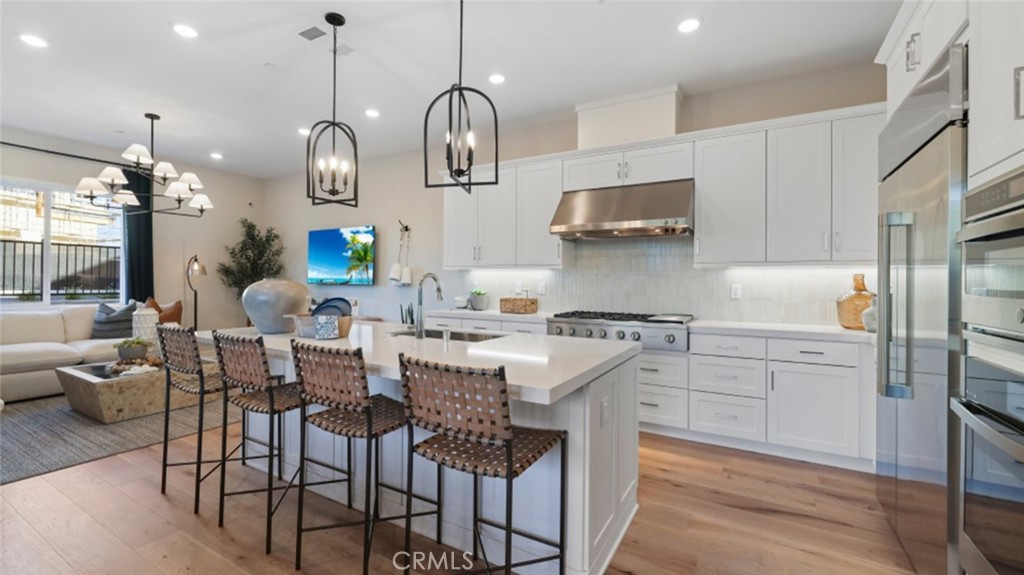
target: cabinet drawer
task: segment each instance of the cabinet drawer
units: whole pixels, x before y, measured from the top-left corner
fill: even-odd
[[[689,396],[690,430],[729,436],[756,441],[764,442],[766,437],[765,400],[721,395],[692,391]]]
[[[721,357],[694,356],[690,363],[690,389],[701,391],[764,399],[766,395],[766,368],[764,360]]]
[[[464,319],[461,326],[463,329],[479,331],[502,331],[502,322],[495,320],[469,319]]]
[[[501,330],[506,332],[515,333],[538,334],[546,334],[547,328],[546,323],[520,322],[501,321]]]
[[[856,367],[859,365],[859,348],[857,344],[836,342],[827,342],[804,340],[770,339],[768,343],[768,358],[772,360],[790,362]]]
[[[640,383],[637,388],[639,421],[682,428],[687,428],[688,412],[688,391],[681,389],[646,384]]]
[[[637,372],[637,382],[685,389],[689,386],[687,384],[688,378],[688,358],[677,356],[664,356],[647,353],[643,353],[638,357]]]
[[[696,334],[690,336],[690,352],[694,354],[761,359],[766,358],[766,342],[764,338]]]
[[[423,322],[427,328],[438,329],[458,329],[462,327],[462,320],[442,317],[426,317]]]

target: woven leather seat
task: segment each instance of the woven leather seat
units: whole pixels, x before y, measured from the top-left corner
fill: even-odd
[[[355,438],[367,438],[367,421],[365,413],[342,408],[332,408],[306,416],[308,422],[330,433]],[[372,430],[372,437],[376,438],[401,428],[406,422],[404,407],[401,402],[379,394],[371,396]]]
[[[247,411],[263,414],[270,414],[270,399],[269,394],[266,390],[248,391],[230,397],[229,402]],[[295,384],[273,386],[274,413],[287,411],[301,407],[302,403],[299,386]]]
[[[171,387],[188,394],[195,395],[200,395],[200,381],[197,375],[181,373],[171,371]],[[204,374],[205,384],[205,393],[219,393],[222,389],[223,383],[219,373],[208,373]]]
[[[506,448],[499,444],[484,444],[474,441],[460,439],[439,433],[415,445],[414,452],[431,461],[460,471],[488,477],[506,478]],[[550,450],[557,446],[564,437],[564,432],[560,431],[513,426],[512,454],[513,460],[513,478],[520,476]]]

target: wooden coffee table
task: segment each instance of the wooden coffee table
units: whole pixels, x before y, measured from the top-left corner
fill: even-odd
[[[77,411],[102,423],[107,424],[162,412],[164,408],[165,394],[165,370],[161,368],[157,371],[138,375],[114,375],[109,372],[111,362],[56,368],[56,373],[71,407]],[[198,405],[200,396],[184,393],[172,387],[170,398],[170,409],[177,409]],[[215,362],[204,362],[204,374],[208,376],[218,374],[218,368]],[[205,395],[207,402],[221,399],[218,392]],[[189,377],[173,373],[173,377]]]

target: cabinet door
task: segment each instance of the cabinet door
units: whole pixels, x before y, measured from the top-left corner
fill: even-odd
[[[623,176],[625,184],[639,184],[693,178],[693,142],[688,142],[625,151],[624,156]]]
[[[770,130],[767,135],[767,262],[828,261],[831,257],[831,186],[832,182],[831,121]]]
[[[774,362],[769,362],[769,387],[767,401],[767,438],[769,443],[854,457],[859,453],[859,433],[858,369],[852,368]]]
[[[623,180],[622,170],[623,166],[623,156],[621,152],[616,152],[563,160],[563,191],[599,188],[621,185]]]
[[[999,163],[999,169],[971,181],[969,186],[983,185],[993,176],[1024,166],[1024,85],[1024,14],[1024,2],[1012,1],[1008,2],[972,2],[970,6],[971,33],[972,39],[969,50],[970,114],[970,137],[968,141],[968,163],[970,175],[974,176]]]
[[[499,185],[473,187],[473,195],[478,197],[478,245],[476,266],[510,266],[515,264],[516,236],[516,173],[514,169],[504,169],[499,172]],[[480,174],[480,180],[490,180],[490,174]]]
[[[766,174],[766,134],[762,131],[753,133],[697,141],[695,145],[695,174],[696,182],[695,205],[695,263],[710,263],[765,262]]]
[[[921,44],[921,35],[923,24],[923,11],[918,7],[896,44],[886,63],[887,69],[887,96],[886,100],[887,116],[891,117],[923,73],[924,69],[919,48]]]
[[[521,265],[550,266],[560,266],[562,262],[562,239],[550,233],[549,226],[562,194],[562,162],[546,162],[541,164],[524,165],[517,168],[516,175],[516,209],[517,229],[516,264]]]
[[[447,268],[466,268],[476,266],[477,240],[477,193],[469,194],[460,188],[444,188],[443,205],[443,265]]]
[[[462,327],[462,320],[453,318],[443,317],[434,317],[428,316],[424,318],[424,323],[426,328],[437,329],[458,329]]]
[[[832,227],[833,231],[832,252],[832,261],[873,261],[877,259],[878,169],[878,137],[884,125],[884,114],[873,115],[834,121],[832,127]]]

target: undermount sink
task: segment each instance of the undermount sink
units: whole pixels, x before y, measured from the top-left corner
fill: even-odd
[[[506,336],[509,334],[477,332],[453,331],[448,331],[450,341],[474,342],[481,342]],[[436,329],[426,329],[424,333],[426,338],[437,339],[443,339],[445,331]],[[391,333],[392,337],[403,336],[415,337],[415,330],[404,330]]]

